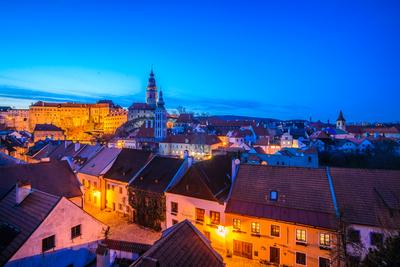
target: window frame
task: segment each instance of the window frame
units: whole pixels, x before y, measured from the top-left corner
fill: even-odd
[[[71,228],[71,240],[75,239],[76,238],[81,236],[82,234],[82,229],[81,224],[77,224],[79,225],[76,225],[72,227]],[[78,232],[77,229],[79,229],[79,233],[76,232]]]
[[[46,252],[55,248],[56,246],[56,242],[55,235],[55,234],[42,239],[42,253]],[[52,243],[53,243],[51,247],[49,246],[47,245],[49,245],[46,240],[50,239],[51,237],[52,239]]]
[[[232,222],[233,228],[233,230],[240,231],[241,229],[241,220],[237,218],[233,218]]]
[[[261,226],[259,222],[251,222],[251,233],[253,234],[260,235],[261,231]]]
[[[325,260],[329,260],[327,261],[329,262],[328,267],[332,266],[331,265],[331,260],[328,258],[323,257],[319,256],[318,257],[318,267],[319,267],[321,262],[320,263],[321,259]]]
[[[199,208],[196,207],[195,210],[195,217],[196,223],[199,223],[203,224],[205,219],[205,209]],[[201,220],[199,219],[198,214],[199,214],[198,211],[202,211],[200,212],[202,216]]]
[[[354,229],[355,228],[352,228],[348,229],[346,234],[348,239],[350,240],[350,242],[358,244],[361,243],[361,235],[360,230]],[[357,233],[357,240],[354,239],[354,236],[352,236],[353,233]]]
[[[271,190],[269,193],[269,199],[270,201],[274,201],[274,202],[278,201],[279,195],[278,191],[274,190]]]
[[[330,233],[322,232],[320,233],[319,234],[319,245],[322,247],[330,248],[331,247],[332,239],[332,235]],[[329,238],[328,244],[326,244],[326,236],[330,237]],[[321,242],[323,235],[324,237],[324,241],[325,243],[324,244]]]
[[[384,237],[383,233],[371,231],[369,234],[370,244],[372,246],[378,246],[383,244],[384,242]],[[379,235],[381,238],[380,242],[376,243],[376,239],[373,243],[373,236],[375,235]]]
[[[220,225],[221,221],[221,213],[216,211],[210,210],[209,212],[210,220],[210,224],[215,225]],[[215,216],[212,215],[214,214]]]
[[[295,253],[295,261],[296,265],[298,265],[307,266],[307,254],[305,252],[297,251]],[[300,263],[299,264],[297,255],[299,254],[303,254],[304,256],[304,263]]]
[[[179,209],[178,202],[171,201],[170,203],[171,207],[170,205],[171,209],[171,214],[175,215],[178,214]]]
[[[301,243],[306,244],[307,242],[307,231],[306,229],[302,229],[296,228],[295,235],[296,244],[297,243]],[[304,235],[305,239],[304,240],[302,239],[298,239],[298,231],[304,231],[305,234]]]
[[[271,224],[270,229],[270,235],[274,237],[280,237],[280,226],[278,225]],[[277,233],[273,231],[274,226],[275,228],[276,226],[278,230],[277,234],[278,232],[278,235],[274,235],[273,233]]]

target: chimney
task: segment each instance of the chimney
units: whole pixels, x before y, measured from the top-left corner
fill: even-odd
[[[148,128],[148,120],[145,120],[145,128]]]
[[[111,266],[110,261],[110,254],[109,250],[105,244],[101,243],[99,243],[97,248],[96,251],[96,267],[109,267]]]
[[[74,144],[74,151],[77,152],[80,148],[80,144],[81,143],[77,142],[75,143]]]
[[[16,185],[16,204],[19,205],[31,192],[31,185],[29,181],[18,181]]]
[[[46,158],[42,158],[41,157],[40,162],[50,162],[50,158],[48,157],[44,157]]]
[[[240,160],[238,159],[232,159],[232,164],[231,179],[232,185],[236,177],[238,169],[240,164]]]

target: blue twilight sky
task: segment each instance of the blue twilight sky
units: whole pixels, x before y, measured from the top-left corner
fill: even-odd
[[[181,105],[192,111],[203,111],[215,114],[232,114],[287,119],[294,118],[334,120],[341,108],[349,121],[400,121],[400,1],[369,0],[355,1],[195,1],[90,1],[58,0],[40,1],[0,0],[0,105],[23,107],[38,99],[50,101],[93,101],[106,98],[126,107],[133,101],[143,101],[149,70],[153,63],[158,85],[163,88],[167,108],[174,108]]]

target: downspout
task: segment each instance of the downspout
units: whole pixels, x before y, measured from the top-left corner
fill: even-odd
[[[340,215],[338,204],[337,206],[337,201],[334,189],[332,178],[330,174],[330,170],[329,167],[326,167],[326,174],[328,179],[329,185],[330,190],[333,203],[335,211],[335,214],[338,219]]]

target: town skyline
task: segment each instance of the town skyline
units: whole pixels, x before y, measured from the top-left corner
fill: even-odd
[[[285,5],[269,3],[255,3],[251,5],[204,3],[200,6],[177,3],[164,4],[155,2],[150,4],[122,2],[110,9],[111,2],[96,3],[50,2],[34,3],[2,3],[0,23],[5,25],[0,46],[0,105],[26,107],[35,100],[92,102],[107,98],[125,107],[142,98],[148,73],[152,64],[169,109],[183,106],[192,111],[221,115],[225,114],[286,119],[335,120],[339,110],[343,110],[350,121],[388,122],[397,121],[400,115],[396,102],[399,95],[400,53],[396,50],[399,45],[399,3],[394,1],[383,4],[373,2],[360,4],[356,2],[340,3],[289,3]]]

